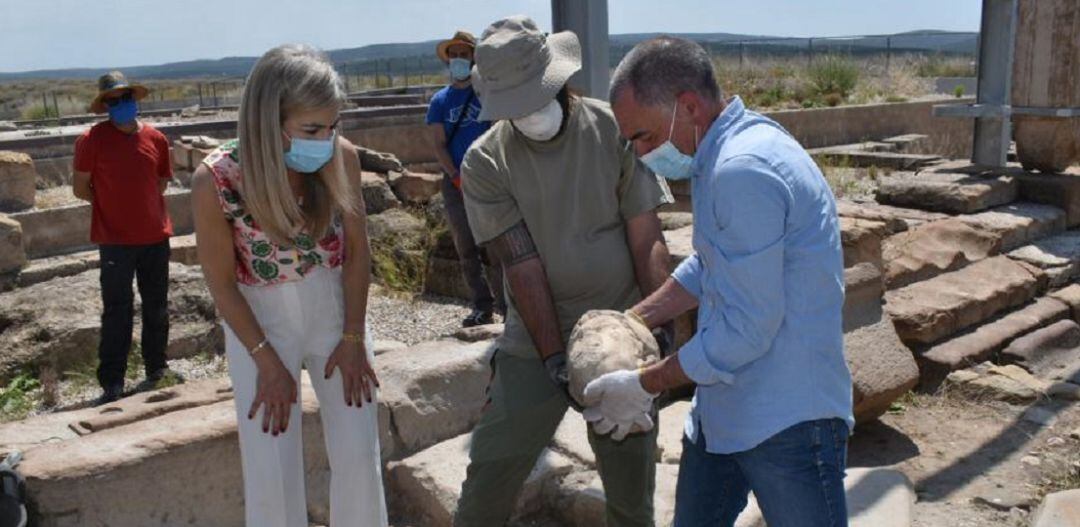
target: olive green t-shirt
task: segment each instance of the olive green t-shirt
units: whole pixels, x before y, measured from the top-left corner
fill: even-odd
[[[573,98],[565,131],[550,141],[541,143],[527,138],[506,121],[498,122],[467,151],[461,167],[464,196],[469,223],[478,245],[488,242],[524,220],[545,268],[555,304],[564,343],[581,315],[592,309],[625,310],[641,299],[625,228],[625,221],[672,201],[666,184],[638,160],[625,140],[620,137],[616,121],[607,103],[587,98]],[[508,304],[505,331],[497,343],[500,350],[518,356],[536,357],[533,343],[506,286]]]

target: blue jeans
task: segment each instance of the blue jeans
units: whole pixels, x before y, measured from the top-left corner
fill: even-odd
[[[749,492],[753,490],[768,527],[834,527],[847,525],[845,494],[843,483],[849,429],[842,419],[824,419],[799,423],[776,434],[750,450],[729,454],[712,454],[707,452],[705,440],[699,429],[696,442],[684,437],[677,484],[674,527],[732,526],[747,503]]]

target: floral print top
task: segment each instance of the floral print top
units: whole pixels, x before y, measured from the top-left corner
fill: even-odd
[[[310,271],[318,266],[333,268],[339,267],[344,259],[344,241],[343,228],[340,216],[335,217],[328,235],[317,242],[304,231],[295,237],[293,247],[280,246],[271,241],[245,209],[240,191],[242,180],[238,154],[238,141],[232,140],[222,145],[205,158],[203,163],[211,169],[217,189],[217,195],[227,220],[232,227],[238,282],[246,285],[263,286],[301,280]]]

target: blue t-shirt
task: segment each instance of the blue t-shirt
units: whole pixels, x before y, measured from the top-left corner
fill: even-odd
[[[490,123],[485,121],[478,121],[477,117],[481,110],[481,104],[479,98],[475,96],[471,86],[463,89],[447,86],[436,93],[431,99],[426,119],[427,124],[441,123],[448,139],[453,131],[456,122],[465,114],[465,120],[462,122],[448,145],[448,149],[455,167],[460,167],[463,158],[470,145],[488,130]],[[468,111],[463,113],[463,107],[472,95]]]

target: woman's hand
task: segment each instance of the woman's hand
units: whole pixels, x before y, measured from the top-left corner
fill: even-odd
[[[324,373],[327,380],[331,377],[335,368],[339,369],[342,375],[344,399],[347,406],[361,407],[364,401],[372,403],[372,394],[379,385],[376,374],[367,358],[364,342],[354,342],[342,340],[337,346],[327,362]]]
[[[289,421],[291,410],[291,405],[297,402],[297,384],[272,347],[268,346],[264,350],[256,353],[254,357],[258,370],[256,395],[248,414],[248,419],[253,419],[262,405],[263,411],[262,427],[264,432],[271,433],[275,436],[286,431]]]

